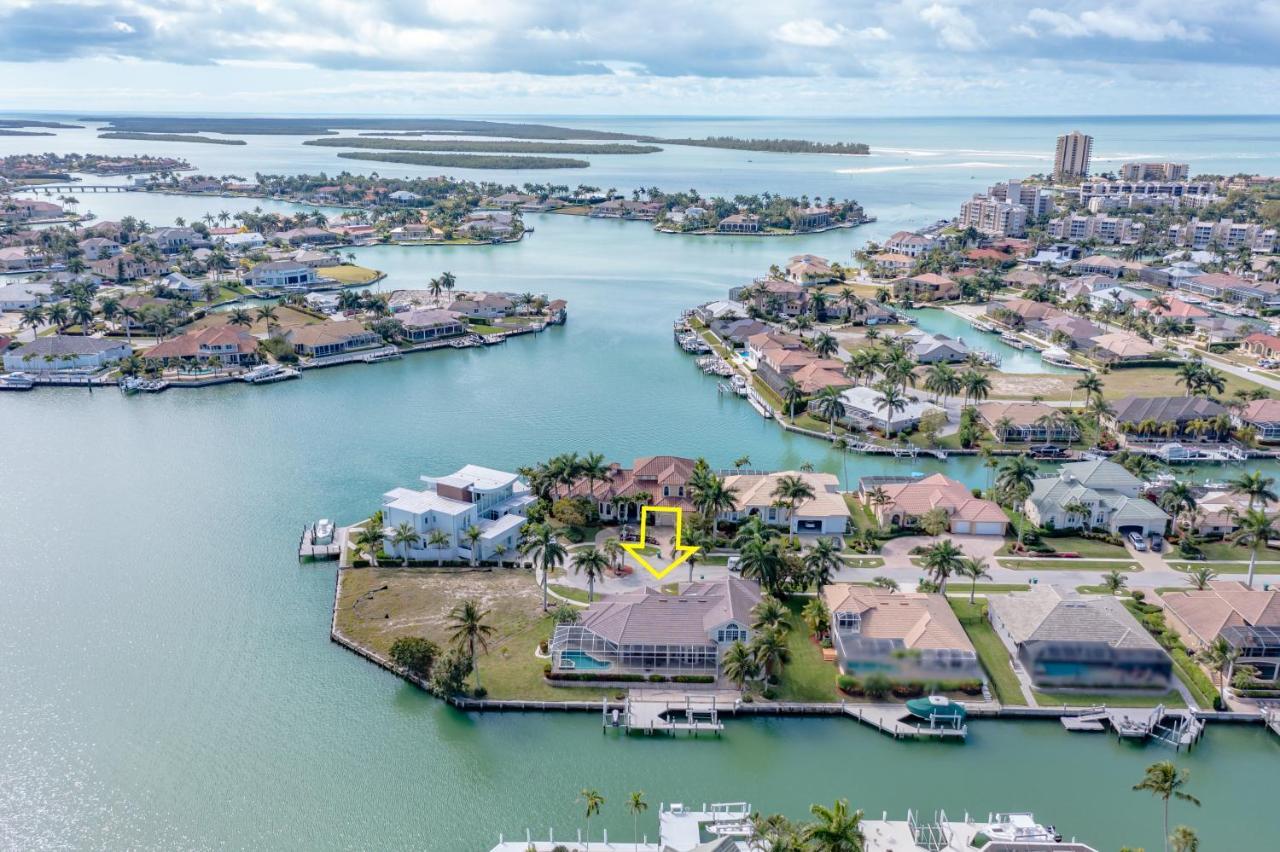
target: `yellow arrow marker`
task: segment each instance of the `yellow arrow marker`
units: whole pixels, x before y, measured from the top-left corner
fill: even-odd
[[[639,542],[621,542],[620,545],[657,579],[661,579],[699,550],[698,546],[681,545],[682,535],[682,521],[683,511],[681,507],[660,507],[646,505],[641,508]],[[648,561],[642,551],[647,541],[646,534],[648,517],[651,512],[675,513],[675,528],[674,545],[675,559],[663,569],[659,570]]]

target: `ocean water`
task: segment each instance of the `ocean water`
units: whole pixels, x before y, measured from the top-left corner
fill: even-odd
[[[613,157],[555,180],[619,186],[695,186],[705,192],[772,191],[856,196],[881,221],[861,229],[786,239],[700,239],[658,235],[642,224],[537,215],[531,237],[508,247],[359,248],[359,262],[388,271],[385,288],[418,286],[447,269],[466,287],[541,292],[569,299],[569,325],[487,350],[448,351],[310,373],[300,382],[124,398],[115,392],[48,391],[0,396],[0,720],[0,848],[223,848],[472,850],[552,825],[566,837],[578,823],[577,791],[593,785],[609,798],[602,820],[615,840],[631,831],[620,803],[630,789],[644,789],[651,802],[749,799],[760,809],[802,814],[809,803],[845,796],[871,813],[945,808],[949,815],[1027,809],[1102,848],[1159,843],[1159,803],[1129,790],[1147,764],[1170,754],[1064,732],[1056,724],[977,724],[966,746],[899,743],[847,722],[806,720],[733,722],[719,741],[601,737],[592,716],[459,714],[327,642],[334,569],[296,564],[292,554],[300,527],[320,516],[350,520],[370,511],[386,489],[471,462],[509,468],[567,450],[597,450],[622,461],[654,452],[705,456],[719,467],[746,453],[760,467],[817,466],[853,480],[868,473],[941,470],[977,485],[986,475],[969,460],[841,460],[821,442],[783,433],[740,400],[723,396],[671,342],[670,323],[685,307],[713,298],[792,254],[810,251],[843,260],[865,240],[953,214],[963,196],[993,180],[1041,170],[1055,133],[1077,127],[1097,135],[1100,154],[1189,159],[1195,170],[1280,172],[1276,119],[838,121],[607,119],[548,120],[672,135],[788,136],[869,141],[878,153],[858,160],[680,149],[649,157]],[[1182,763],[1205,807],[1175,809],[1174,820],[1196,825],[1209,850],[1248,844],[1257,793],[1271,781],[1280,742],[1258,730],[1218,726]],[[342,161],[290,138],[260,137],[243,147],[144,145],[150,153],[183,153],[208,173],[390,168]],[[83,207],[109,219],[132,213],[156,223],[237,207],[242,201],[131,195],[85,195]],[[142,150],[77,130],[49,138],[0,137],[0,150]]]

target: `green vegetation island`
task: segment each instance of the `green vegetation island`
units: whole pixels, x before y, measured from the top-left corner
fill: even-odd
[[[98,139],[114,139],[162,142],[186,142],[221,145],[243,145],[247,144],[244,140],[236,139],[222,139],[204,136],[189,135],[185,134],[136,132],[128,131],[110,131],[99,134]]]
[[[749,139],[727,136],[699,139],[655,139],[651,141],[667,144],[739,150],[784,153],[813,153],[859,155],[869,155],[870,147],[864,143],[826,143],[792,139]]]
[[[55,129],[83,129],[83,125],[68,124],[59,122],[22,119],[0,119],[0,128],[28,128],[33,127]]]
[[[55,136],[56,134],[44,131],[30,131],[0,128],[0,136],[23,137],[48,136]]]
[[[307,141],[302,144],[312,146],[401,151],[542,154],[644,154],[660,152],[661,148],[656,146],[612,143],[598,144],[567,142],[511,141],[477,141],[473,140],[437,141],[360,137],[326,137]]]
[[[434,154],[410,152],[386,152],[382,153],[340,152],[337,157],[348,159],[430,166],[483,169],[541,169],[586,168],[590,165],[588,161],[568,158],[501,155],[455,154]]]

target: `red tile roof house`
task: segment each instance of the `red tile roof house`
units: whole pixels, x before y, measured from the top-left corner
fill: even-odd
[[[1246,336],[1242,342],[1242,348],[1254,355],[1270,358],[1280,357],[1280,337],[1263,333],[1256,333]]]
[[[917,525],[922,517],[934,509],[942,509],[950,519],[949,532],[961,534],[1004,536],[1009,520],[1001,507],[992,501],[974,497],[969,488],[962,483],[940,474],[933,474],[922,479],[896,483],[880,483],[878,487],[882,488],[888,498],[887,502],[877,503],[872,499],[872,491],[863,485],[858,497],[873,511],[882,527],[909,527]]]
[[[801,285],[807,285],[827,283],[835,280],[836,276],[830,262],[825,258],[810,254],[806,254],[791,257],[785,269],[786,278],[793,283]]]
[[[602,519],[622,522],[639,520],[641,505],[676,507],[692,511],[693,505],[688,493],[688,481],[695,464],[693,459],[671,456],[636,457],[631,469],[623,468],[617,463],[610,464],[606,479],[592,482],[582,479],[575,481],[563,494],[569,496],[589,496],[596,501]],[[662,512],[651,515],[650,521],[658,525],[670,525],[674,523],[673,513]],[[644,501],[625,499],[638,496]]]
[[[768,279],[753,288],[755,292],[754,302],[757,308],[763,311],[769,311],[771,303],[781,313],[788,316],[796,316],[804,312],[808,302],[808,294],[803,286],[792,282],[776,279]]]
[[[950,278],[934,273],[923,273],[918,275],[893,279],[891,283],[894,298],[907,298],[915,300],[931,301],[958,298],[961,292],[960,284]]]
[[[1270,399],[1250,401],[1239,413],[1236,419],[1241,423],[1249,425],[1256,429],[1260,441],[1271,443],[1280,442],[1280,400]]]
[[[144,353],[143,358],[150,365],[161,365],[191,358],[204,364],[216,357],[225,365],[242,365],[257,361],[258,339],[248,332],[228,326],[206,328],[186,333],[162,342]]]
[[[285,333],[285,338],[300,356],[321,357],[340,354],[353,350],[382,344],[383,340],[379,335],[366,329],[360,322],[352,320],[322,322],[291,329]]]

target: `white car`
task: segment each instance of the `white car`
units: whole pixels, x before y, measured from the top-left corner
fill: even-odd
[[[1130,532],[1128,535],[1128,540],[1136,551],[1142,552],[1147,550],[1147,545],[1146,541],[1140,533],[1136,532]]]
[[[741,571],[740,563],[742,561],[740,556],[735,555],[733,556],[729,556],[726,563],[729,571]]]

